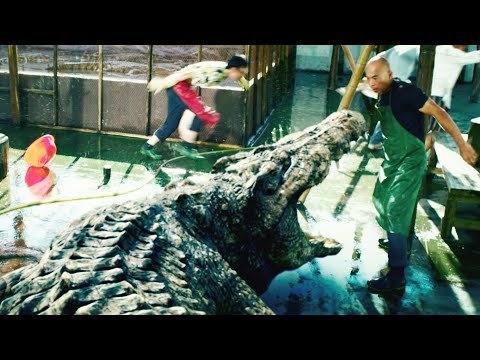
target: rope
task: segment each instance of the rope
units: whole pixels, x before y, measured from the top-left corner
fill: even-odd
[[[163,167],[164,167],[171,162],[186,157],[184,156],[178,156],[167,161],[161,164],[158,168],[153,176],[149,180],[137,187],[129,190],[106,194],[94,195],[95,196],[77,197],[71,198],[55,199],[47,201],[41,201],[28,203],[5,209],[0,211],[0,216],[8,213],[14,211],[30,207],[41,205],[51,204],[56,203],[61,203],[85,200],[114,197],[134,192],[139,190],[148,184],[158,176]],[[256,148],[254,147],[250,147],[248,148],[219,150],[201,153],[202,156],[205,155],[217,154],[226,152],[239,151],[246,151],[251,150]]]

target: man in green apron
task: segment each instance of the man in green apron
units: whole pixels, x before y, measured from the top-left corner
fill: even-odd
[[[388,240],[388,262],[389,272],[384,276],[367,282],[368,287],[372,290],[379,292],[386,292],[404,289],[406,284],[404,270],[407,265],[407,238],[409,234],[417,198],[426,166],[426,159],[424,125],[424,114],[432,115],[453,138],[458,144],[462,158],[468,163],[473,164],[478,156],[471,146],[464,140],[458,128],[446,111],[439,106],[420,89],[414,85],[394,79],[387,60],[381,57],[375,57],[370,60],[365,69],[368,83],[374,92],[380,94],[376,107],[383,132],[383,139],[385,158],[380,169],[374,191],[373,198],[374,205],[378,213],[376,218],[380,226],[387,232]]]

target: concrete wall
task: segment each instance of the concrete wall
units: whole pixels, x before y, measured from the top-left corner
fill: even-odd
[[[333,45],[297,45],[297,57],[296,59],[297,69],[304,70],[329,71],[331,59]]]
[[[297,45],[297,69],[302,70],[324,71],[326,72],[330,71],[330,67],[333,45]],[[362,45],[349,45],[354,60],[357,61],[358,57],[359,57]],[[351,73],[350,67],[348,65],[347,59],[342,50],[341,53],[343,54],[344,72],[346,74]]]

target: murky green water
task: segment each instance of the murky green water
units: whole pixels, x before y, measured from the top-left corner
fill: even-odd
[[[7,178],[0,182],[0,210],[34,202],[47,201],[57,199],[78,198],[116,193],[137,188],[145,184],[140,190],[121,196],[35,206],[0,215],[0,275],[35,261],[50,245],[54,238],[76,218],[95,208],[115,202],[120,202],[161,192],[167,183],[185,178],[197,172],[208,172],[220,155],[210,155],[204,160],[197,161],[181,158],[169,163],[155,179],[154,175],[161,163],[143,157],[138,151],[145,140],[132,138],[59,130],[43,129],[34,127],[16,128],[0,123],[0,132],[6,134],[9,138],[10,151],[9,156],[9,173]],[[28,174],[32,169],[23,160],[24,150],[36,139],[45,133],[52,134],[55,138],[57,153],[52,162],[35,177],[35,185],[28,182]],[[179,156],[167,145],[158,147],[158,151],[166,161]],[[111,176],[107,183],[104,178],[103,166],[111,166]],[[200,151],[210,151],[219,149],[202,145]]]

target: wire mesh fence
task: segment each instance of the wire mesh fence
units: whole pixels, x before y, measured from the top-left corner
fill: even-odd
[[[95,130],[98,128],[99,111],[98,102],[98,98],[99,94],[98,90],[100,59],[98,45],[58,45],[58,125],[68,127]]]
[[[244,93],[236,82],[228,79],[216,87],[204,90],[202,96],[211,107],[219,104],[226,107],[222,115],[225,127],[220,126],[214,131],[200,133],[200,138],[217,142],[229,142],[246,145],[246,141],[263,123],[286,90],[284,79],[289,78],[288,74],[280,75],[280,70],[288,71],[286,46],[252,45],[17,45],[21,119],[23,123],[65,127],[115,133],[149,135],[165,121],[167,110],[167,100],[164,91],[154,97],[147,90],[146,85],[151,78],[156,76],[165,77],[186,66],[201,61],[228,61],[234,54],[245,54],[249,59],[249,78],[253,85],[250,91]],[[8,45],[0,45],[0,119],[10,118]],[[221,92],[230,88],[241,93],[230,95]],[[220,134],[233,126],[239,127],[229,134]],[[236,113],[232,114],[231,109],[235,109]]]
[[[122,132],[138,134],[147,134],[147,92],[145,88],[145,84],[148,79],[150,70],[149,65],[150,47],[147,45],[103,45],[103,77],[102,120],[101,129],[107,131]],[[118,81],[126,79],[129,81]]]

